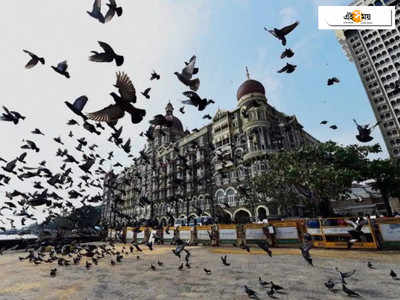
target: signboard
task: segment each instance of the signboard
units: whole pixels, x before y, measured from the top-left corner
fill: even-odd
[[[126,235],[126,239],[129,240],[133,240],[133,231],[129,229],[128,228]]]
[[[318,235],[322,234],[321,229],[319,228],[307,228],[307,232],[312,235]]]
[[[322,227],[322,229],[325,235],[335,235],[346,234],[350,234],[348,233],[350,230],[354,230],[355,229],[349,226],[341,226],[339,227]],[[362,232],[366,233],[370,233],[370,229],[369,226],[363,226],[362,231]]]
[[[203,240],[209,241],[210,239],[209,235],[207,230],[198,230],[197,233],[197,239],[200,241],[205,241]]]
[[[185,240],[187,241],[191,239],[191,231],[192,227],[188,226],[183,226],[179,227],[179,238],[183,240]]]
[[[298,238],[298,232],[296,227],[276,227],[276,239],[281,240],[295,239],[296,241]]]
[[[382,223],[378,225],[384,242],[400,242],[400,224],[386,224]]]
[[[166,232],[166,230],[164,230],[163,235],[163,240],[166,241],[171,241],[174,237],[174,228],[172,227],[171,229],[170,227],[168,231],[169,233]]]
[[[219,234],[219,241],[221,244],[226,243],[232,243],[237,241],[237,234],[236,225],[220,225],[218,226]]]

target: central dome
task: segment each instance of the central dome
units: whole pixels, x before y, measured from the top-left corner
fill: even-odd
[[[172,115],[166,115],[165,118],[170,121],[172,121],[172,126],[170,128],[176,129],[178,131],[183,132],[183,126],[180,120],[176,117]]]
[[[248,79],[239,86],[237,93],[237,100],[239,100],[244,96],[253,93],[260,93],[264,95],[265,97],[265,89],[263,85],[258,81],[252,79]]]

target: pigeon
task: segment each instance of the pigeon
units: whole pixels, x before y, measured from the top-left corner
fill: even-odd
[[[257,293],[253,290],[247,287],[247,285],[244,286],[246,294],[250,297],[255,297]]]
[[[181,264],[178,268],[179,270],[183,270],[183,266],[184,264],[182,262]]]
[[[96,127],[92,124],[86,121],[83,124],[83,128],[90,132],[90,133],[94,133],[98,135],[102,134],[101,133],[100,131],[96,130]]]
[[[130,137],[126,142],[122,147],[122,148],[126,153],[130,153],[131,149],[131,144],[130,146],[131,141]]]
[[[321,125],[325,125],[329,122],[325,120],[324,120],[320,122]]]
[[[357,127],[358,131],[358,135],[356,135],[357,140],[364,143],[369,142],[373,140],[373,137],[371,136],[370,135],[373,129],[379,125],[380,124],[379,120],[373,127],[369,128],[369,124],[363,125],[359,125],[355,119],[353,119],[353,120]]]
[[[203,116],[203,119],[207,119],[211,120],[213,118],[208,114],[207,114]]]
[[[118,7],[115,0],[109,0],[109,3],[106,4],[109,8],[105,16],[105,23],[109,22],[114,16],[116,12],[118,17],[119,17],[122,15],[123,11],[122,7]]]
[[[211,275],[211,270],[209,270],[205,268],[203,268],[204,272],[208,275]]]
[[[84,96],[81,96],[74,101],[73,104],[67,101],[64,102],[71,111],[77,115],[83,118],[84,122],[85,121],[87,120],[87,116],[85,116],[82,112],[82,111],[86,104],[88,100],[87,96],[83,95]],[[70,123],[69,125],[71,125]]]
[[[347,284],[345,280],[345,279],[350,277],[355,274],[356,270],[354,269],[353,271],[347,272],[341,272],[337,267],[335,268],[337,272],[339,272],[340,277],[341,281],[343,284]]]
[[[66,78],[70,78],[70,75],[68,71],[67,73],[68,65],[66,60],[61,62],[56,66],[58,67],[52,66],[53,70],[62,75],[66,77]]]
[[[334,84],[335,83],[339,83],[340,81],[338,78],[334,77],[330,78],[327,80],[327,85],[329,86]]]
[[[0,118],[0,120],[5,121],[13,122],[15,125],[18,124],[20,119],[25,120],[26,117],[21,115],[19,112],[15,111],[9,111],[4,105],[3,108],[6,113],[3,113]]]
[[[45,135],[37,128],[34,129],[36,130],[31,131],[32,134]]]
[[[150,80],[155,80],[153,79],[160,80],[160,75],[158,74],[153,70],[152,74],[151,72],[151,76]]]
[[[181,73],[177,72],[174,73],[177,77],[179,81],[181,81],[184,85],[189,86],[192,91],[196,91],[199,89],[200,83],[200,78],[192,79],[192,77],[194,73],[194,66],[196,62],[196,55],[192,56],[188,64],[183,68]]]
[[[39,57],[35,54],[27,50],[24,50],[22,51],[30,55],[31,59],[30,60],[25,66],[26,69],[30,69],[37,65],[38,62],[42,63],[40,64],[45,64],[45,59],[43,57]]]
[[[93,7],[91,12],[87,11],[88,14],[92,17],[96,19],[101,23],[105,23],[105,18],[101,12],[101,0],[95,0],[93,4]]]
[[[284,27],[280,29],[274,28],[273,30],[269,30],[265,27],[264,26],[264,30],[270,33],[275,37],[280,40],[281,40],[283,46],[285,46],[287,41],[285,36],[295,29],[299,23],[297,20],[296,22],[290,25]]]
[[[221,255],[221,260],[224,265],[226,266],[230,266],[230,263],[227,262],[227,258],[226,254],[223,258]]]
[[[149,93],[151,89],[152,88],[146,88],[143,93],[142,91],[141,93],[146,99],[150,99],[150,97]]]
[[[70,126],[77,125],[79,126],[79,123],[76,121],[77,120],[71,119],[65,124]]]
[[[180,108],[179,107],[179,111],[183,114],[185,113],[184,110],[184,106]]]
[[[336,130],[338,127],[335,125],[331,125],[330,127],[331,129]]]
[[[324,283],[325,286],[331,291],[332,291],[335,285],[335,282],[330,279],[328,281]]]
[[[286,48],[284,52],[283,51],[280,57],[282,59],[286,57],[289,58],[293,56],[294,54],[294,53],[290,48]]]
[[[294,65],[287,63],[286,66],[285,66],[281,69],[278,71],[276,72],[281,73],[283,72],[290,73],[294,72],[297,66],[295,65]]]
[[[57,268],[52,269],[50,271],[50,275],[51,277],[55,277],[56,276]]]
[[[104,42],[100,41],[98,41],[99,44],[101,48],[103,48],[104,52],[100,53],[95,51],[90,52],[94,54],[89,57],[89,61],[96,62],[112,62],[114,59],[117,66],[121,66],[122,65],[124,61],[124,57],[116,54],[110,45]]]
[[[264,287],[265,287],[271,283],[262,280],[260,276],[259,279],[258,279],[261,286]]]
[[[88,114],[88,117],[93,120],[103,122],[115,122],[124,116],[125,111],[131,114],[131,120],[134,125],[141,122],[147,111],[140,109],[136,108],[129,103],[136,103],[136,91],[131,81],[128,76],[124,73],[117,73],[117,81],[114,87],[118,87],[120,92],[121,96],[119,96],[113,92],[110,94],[113,98],[116,103],[108,106],[102,110]]]
[[[206,107],[208,105],[212,103],[216,103],[212,100],[208,100],[205,98],[202,99],[197,93],[190,91],[185,91],[187,92],[183,92],[183,95],[189,98],[191,100],[186,100],[181,102],[184,104],[192,105],[196,107],[197,107],[199,111],[203,111]]]
[[[58,138],[53,138],[54,141],[62,145],[64,145],[64,144],[61,139],[60,137],[56,137]]]
[[[396,273],[392,270],[390,272],[390,276],[393,278],[391,279],[398,280],[400,279],[398,278]]]
[[[347,288],[345,284],[342,284],[342,290],[349,296],[350,296],[360,297],[361,296],[357,293],[348,288]]]
[[[370,261],[368,261],[367,266],[369,269],[375,269],[375,268]]]

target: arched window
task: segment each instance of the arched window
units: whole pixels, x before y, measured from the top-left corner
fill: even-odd
[[[233,189],[229,189],[227,192],[228,203],[230,206],[234,206],[236,205],[235,192]]]
[[[217,203],[223,203],[224,201],[224,197],[225,199],[224,194],[224,192],[222,191],[218,191],[216,195],[217,201]]]

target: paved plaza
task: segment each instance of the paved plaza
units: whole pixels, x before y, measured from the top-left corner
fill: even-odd
[[[400,291],[400,281],[393,280],[389,275],[391,268],[400,275],[400,252],[391,251],[384,252],[370,251],[322,250],[316,249],[310,250],[315,266],[311,267],[304,261],[297,249],[273,249],[273,258],[267,257],[260,249],[252,248],[250,253],[234,248],[213,248],[193,247],[189,248],[192,254],[189,269],[184,265],[183,270],[178,270],[180,260],[171,252],[172,246],[156,246],[154,251],[145,250],[144,253],[134,253],[124,258],[122,263],[112,266],[108,257],[100,261],[98,265],[86,271],[84,258],[78,266],[58,266],[57,263],[35,265],[26,261],[20,262],[17,256],[26,256],[26,253],[11,253],[0,256],[0,300],[27,299],[145,299],[249,299],[244,290],[244,284],[257,292],[259,299],[271,299],[258,282],[259,275],[264,280],[273,282],[284,287],[284,293],[275,295],[279,299],[348,299],[341,289],[341,285],[336,286],[339,290],[335,293],[328,291],[323,283],[329,279],[338,279],[338,273],[333,268],[337,267],[342,271],[358,270],[348,281],[348,287],[359,293],[363,299],[399,299]],[[219,258],[223,255],[227,255],[231,266],[224,266]],[[53,279],[49,274],[51,268],[58,268],[57,276]],[[373,271],[367,267],[368,260],[377,268]],[[202,268],[210,269],[212,273],[208,276]],[[157,260],[163,261],[163,266],[158,266]],[[156,267],[155,271],[150,269],[151,263]],[[181,262],[185,262],[183,254]],[[139,261],[135,255],[140,255]]]

